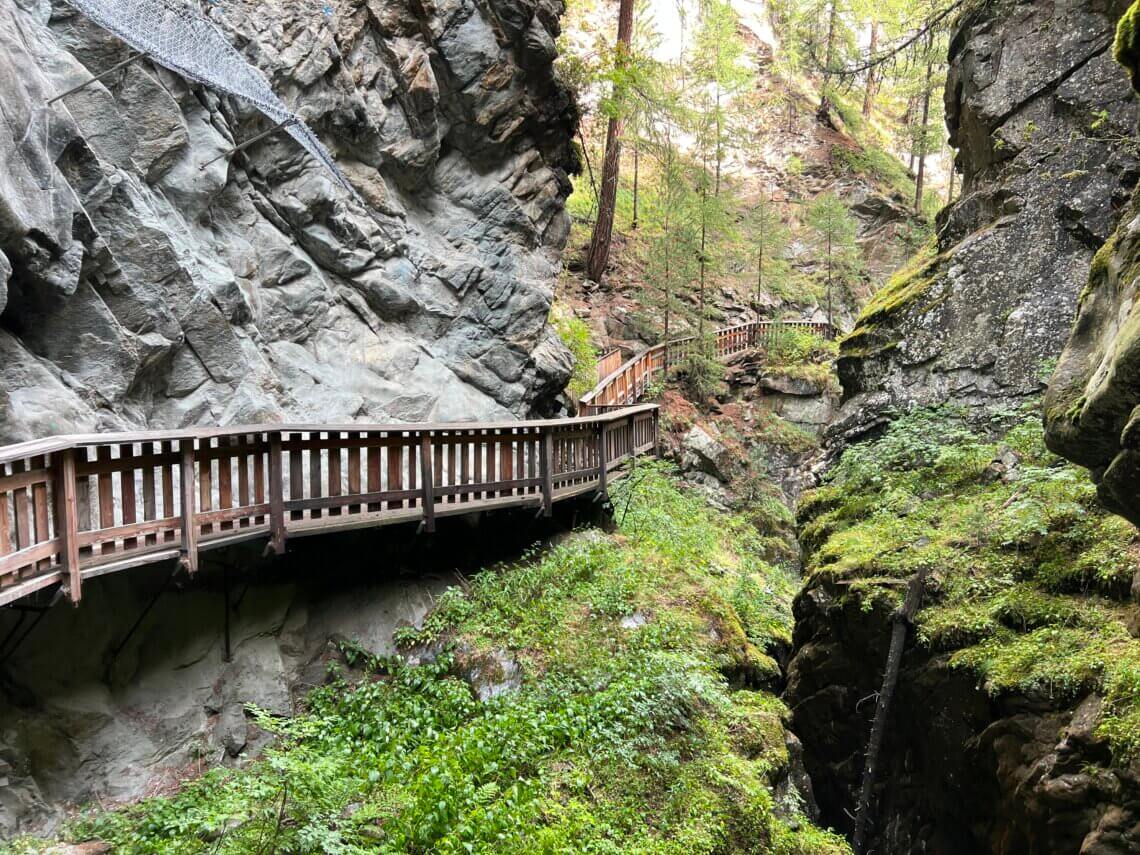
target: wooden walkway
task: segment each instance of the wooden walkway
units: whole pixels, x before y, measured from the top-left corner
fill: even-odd
[[[201,551],[262,537],[280,555],[288,538],[412,521],[432,532],[439,517],[510,507],[530,507],[549,516],[555,502],[589,492],[605,494],[612,470],[636,455],[657,450],[657,406],[642,405],[581,418],[492,424],[361,425],[280,425],[59,437],[0,448],[0,607],[49,586],[60,584],[70,601],[79,603],[84,579],[174,558],[195,572]]]
[[[677,339],[649,348],[619,366],[620,356],[615,358],[616,351],[610,351],[603,357],[599,367],[600,380],[596,387],[580,399],[579,414],[587,415],[630,405],[641,399],[652,380],[682,362],[699,345],[696,335]],[[755,321],[716,330],[714,334],[717,359],[726,359],[736,354],[775,341],[784,331],[804,331],[829,339],[834,337],[834,330],[829,323],[764,321]]]
[[[280,555],[288,538],[414,521],[432,532],[439,517],[512,507],[531,507],[549,517],[555,502],[585,493],[605,494],[614,469],[635,456],[658,449],[658,413],[656,405],[635,406],[654,376],[679,363],[697,345],[695,336],[653,347],[622,364],[619,350],[604,354],[599,370],[608,372],[582,402],[580,418],[491,424],[279,425],[56,437],[0,448],[0,607],[56,584],[74,604],[81,600],[83,580],[141,565],[176,559],[194,573],[202,551],[260,538]],[[724,358],[771,340],[783,329],[804,329],[829,337],[832,329],[826,324],[753,322],[716,331],[717,356]]]

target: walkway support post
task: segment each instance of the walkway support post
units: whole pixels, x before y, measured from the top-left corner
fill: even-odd
[[[82,580],[79,563],[77,495],[76,490],[76,452],[74,448],[68,448],[56,454],[56,473],[55,494],[57,502],[56,515],[57,533],[60,543],[60,561],[64,576],[64,585],[68,599],[77,606],[82,596],[81,588]]]
[[[182,555],[181,562],[191,575],[198,571],[197,527],[194,520],[195,514],[195,459],[194,450],[195,440],[191,438],[183,438],[179,440],[181,455],[181,549]]]
[[[435,531],[435,503],[432,468],[432,447],[430,431],[423,431],[421,439],[421,463],[423,518],[422,522],[424,530],[429,533]]]
[[[277,555],[283,555],[285,551],[285,531],[282,436],[280,432],[270,432],[269,437],[269,464],[268,468],[270,499],[270,549]]]
[[[553,512],[553,474],[552,470],[553,448],[553,441],[552,430],[545,426],[541,431],[540,456],[540,476],[542,480],[542,512],[545,517],[551,517]]]
[[[608,467],[608,456],[605,423],[598,423],[596,430],[596,436],[598,449],[599,469],[599,485],[597,495],[598,499],[604,499],[608,497],[608,487],[607,483]]]

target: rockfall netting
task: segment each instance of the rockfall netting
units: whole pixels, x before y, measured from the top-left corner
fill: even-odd
[[[262,73],[250,64],[230,43],[221,31],[194,6],[175,0],[66,0],[70,5],[153,61],[188,79],[245,100],[277,124],[285,123],[284,129],[358,199],[358,195],[336,164],[334,158],[304,121],[279,99]]]

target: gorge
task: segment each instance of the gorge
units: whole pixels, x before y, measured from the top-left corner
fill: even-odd
[[[861,812],[868,852],[1122,855],[1140,850],[1140,555],[1133,316],[1139,177],[1136,6],[1122,0],[965,0],[915,12],[913,4],[742,2],[640,9],[629,56],[610,45],[618,11],[605,2],[334,0],[319,6],[220,0],[204,12],[319,133],[370,212],[278,133],[203,169],[199,165],[269,128],[252,109],[142,60],[47,108],[46,99],[125,59],[125,46],[59,1],[0,0],[0,153],[0,445],[69,434],[297,424],[405,429],[460,422],[513,424],[650,401],[660,461],[634,459],[542,517],[539,485],[528,505],[440,519],[437,534],[405,524],[289,541],[281,557],[253,542],[206,553],[196,575],[152,565],[85,580],[77,609],[45,590],[0,612],[0,851],[846,853]],[[922,579],[868,803],[859,800],[873,718],[906,586]],[[606,129],[616,110],[625,123],[610,264],[598,282],[581,272],[606,179]],[[625,360],[687,335],[653,371],[599,376],[597,354],[615,347]],[[423,458],[428,486],[457,483],[456,446]],[[1,490],[0,543],[17,543],[19,506]],[[502,478],[542,471],[521,440]],[[599,463],[586,452],[556,471],[578,476]],[[344,452],[358,489],[369,457]],[[716,329],[752,329],[765,322],[718,351]],[[339,496],[341,450],[323,486]],[[943,91],[948,149],[937,129]]]

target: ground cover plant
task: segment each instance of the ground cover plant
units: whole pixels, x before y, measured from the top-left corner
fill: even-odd
[[[895,421],[881,439],[850,448],[821,487],[806,497],[800,509],[809,573],[853,582],[850,597],[899,597],[900,588],[889,581],[914,576],[921,567],[931,568],[926,607],[918,614],[919,641],[934,651],[951,653],[951,665],[975,671],[993,695],[1008,692],[1077,698],[1093,690],[1106,697],[1097,728],[1118,761],[1126,762],[1140,753],[1140,640],[1134,637],[1140,610],[1130,595],[1140,565],[1134,527],[1100,507],[1086,472],[1046,451],[1036,409],[999,415],[987,430],[967,425],[959,412],[941,408],[914,412]]]
[[[105,840],[121,852],[546,853],[847,853],[843,840],[810,825],[786,780],[785,707],[766,686],[779,671],[765,648],[789,641],[795,574],[762,560],[763,534],[743,516],[717,513],[655,463],[641,466],[613,489],[618,531],[582,530],[509,566],[486,571],[447,592],[421,628],[403,631],[399,639],[408,656],[378,659],[348,643],[327,684],[311,693],[305,712],[285,720],[257,713],[261,726],[279,735],[275,746],[241,770],[214,769],[170,797],[150,799],[115,810],[86,811],[67,827],[67,840]],[[480,701],[465,676],[506,661],[517,663],[520,686]],[[41,850],[43,841],[21,841],[15,851]]]

